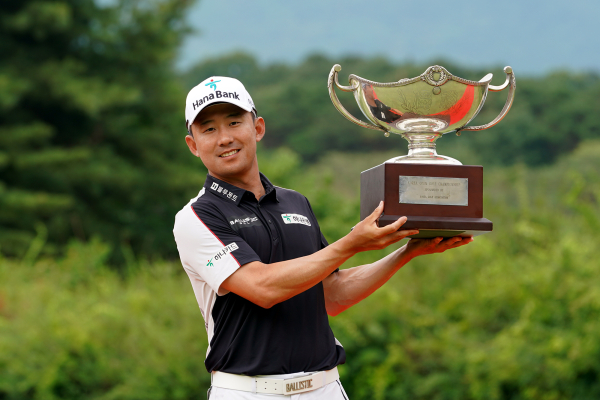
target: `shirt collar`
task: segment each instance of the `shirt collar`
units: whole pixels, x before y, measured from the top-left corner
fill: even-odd
[[[247,193],[247,196],[255,197],[253,193],[218,179],[208,174],[204,186],[207,191],[212,193],[218,197],[223,198],[224,200],[232,202],[239,206],[243,196]],[[265,198],[273,196],[276,201],[278,202],[275,186],[269,181],[267,177],[260,173],[260,179],[265,191]]]
[[[278,202],[279,202],[276,191],[276,188],[263,173],[259,173],[260,175],[261,182],[265,190],[265,198],[273,196],[272,197]]]

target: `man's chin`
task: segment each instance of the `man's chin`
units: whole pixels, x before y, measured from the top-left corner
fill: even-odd
[[[218,168],[210,171],[212,175],[223,180],[228,180],[233,179],[233,180],[241,178],[244,176],[248,169],[236,165],[232,165],[225,168]]]

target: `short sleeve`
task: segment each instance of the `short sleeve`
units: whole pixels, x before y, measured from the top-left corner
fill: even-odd
[[[189,204],[178,213],[175,220],[174,234],[183,267],[190,275],[205,281],[219,296],[229,293],[220,288],[222,282],[234,273],[240,266],[260,259],[256,253],[229,225],[221,214],[206,208],[198,207],[193,204]]]
[[[328,242],[321,231],[320,232],[320,228],[319,230],[321,238],[321,249],[322,249],[328,246]]]

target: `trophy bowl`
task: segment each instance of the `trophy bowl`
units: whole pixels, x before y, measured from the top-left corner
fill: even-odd
[[[399,134],[409,142],[409,151],[408,155],[395,158],[387,162],[427,164],[449,164],[462,165],[458,160],[437,154],[435,141],[444,134],[455,131],[459,136],[461,131],[486,129],[498,123],[508,112],[513,102],[515,87],[515,78],[511,67],[505,67],[506,79],[503,85],[499,86],[490,85],[493,74],[488,74],[479,81],[472,81],[454,76],[443,67],[436,65],[430,67],[418,77],[400,80],[392,83],[379,83],[353,75],[349,75],[350,86],[341,86],[338,81],[338,76],[341,66],[337,64],[331,70],[328,81],[329,92],[333,103],[340,113],[352,122],[366,128],[384,131],[387,137],[391,133]],[[509,87],[508,98],[502,111],[493,121],[485,125],[469,127],[465,126],[476,117],[484,104],[488,91],[499,91]],[[366,123],[352,116],[339,101],[334,90],[334,85],[343,91],[353,93],[361,111],[370,123]]]

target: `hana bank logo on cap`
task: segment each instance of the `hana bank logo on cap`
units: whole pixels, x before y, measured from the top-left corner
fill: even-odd
[[[216,83],[220,82],[220,80],[214,81],[214,79],[211,79],[210,82],[206,83],[205,86],[209,86],[207,87],[211,88],[216,91],[216,87],[217,89]]]
[[[185,108],[186,128],[190,132],[190,126],[202,109],[215,103],[220,103],[225,102],[233,104],[249,112],[255,109],[254,102],[242,83],[238,80],[234,78],[217,76],[213,76],[205,80],[190,90],[187,96]]]

